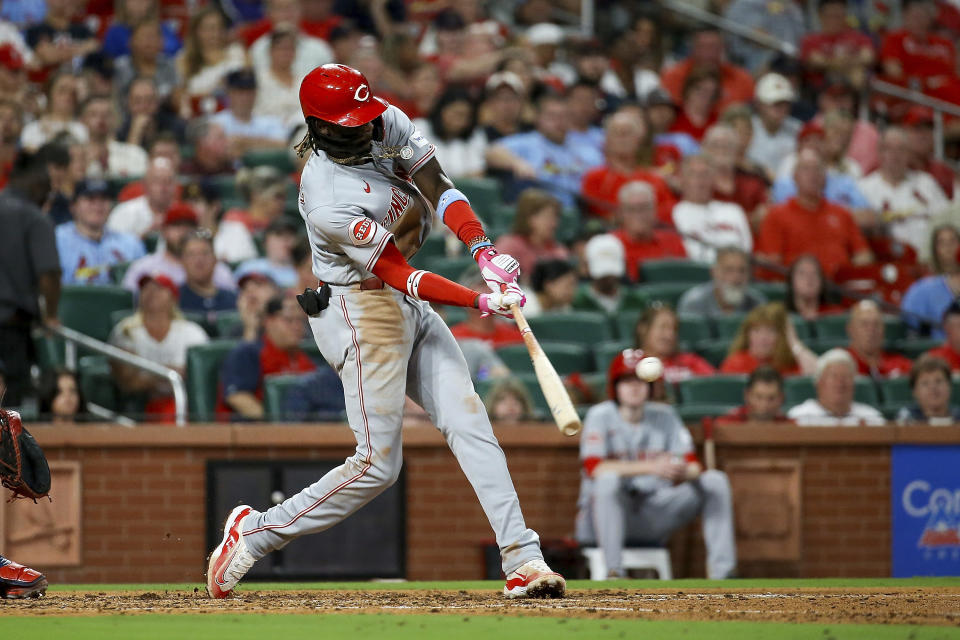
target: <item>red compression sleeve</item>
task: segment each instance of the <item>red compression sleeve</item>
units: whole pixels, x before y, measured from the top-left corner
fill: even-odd
[[[464,307],[472,307],[479,293],[430,272],[416,269],[409,265],[392,240],[387,244],[371,271],[392,288],[429,302]]]
[[[444,222],[457,236],[464,244],[469,246],[469,242],[485,235],[485,232],[481,223],[468,203],[462,200],[458,200],[448,205],[444,213]]]
[[[595,469],[603,460],[602,458],[598,457],[589,457],[582,460],[582,465],[588,476],[592,477]]]

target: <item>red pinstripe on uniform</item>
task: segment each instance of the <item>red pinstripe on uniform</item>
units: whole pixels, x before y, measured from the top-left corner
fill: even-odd
[[[298,513],[287,523],[280,525],[268,525],[242,533],[246,536],[264,531],[280,529],[293,525],[299,519],[314,509],[345,487],[362,478],[371,467],[372,449],[368,420],[364,405],[362,381],[362,372],[360,352],[356,330],[350,321],[345,302],[345,296],[340,296],[343,316],[352,333],[352,341],[355,348],[360,406],[365,431],[367,452],[364,461],[364,467],[358,474],[350,478],[331,490],[305,509]]]
[[[435,146],[431,144],[431,148],[430,151],[413,165],[408,172],[411,176],[427,161],[434,156],[435,152]]]

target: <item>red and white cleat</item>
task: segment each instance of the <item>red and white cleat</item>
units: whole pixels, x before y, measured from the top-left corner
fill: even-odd
[[[565,594],[566,580],[559,574],[551,570],[542,559],[534,559],[526,563],[508,575],[503,592],[507,598],[563,598]]]
[[[206,589],[210,598],[219,599],[228,597],[238,582],[254,564],[255,560],[246,547],[242,537],[243,521],[254,511],[250,506],[242,505],[233,509],[227,518],[224,528],[224,536],[220,544],[214,549],[209,558],[206,575],[207,582]]]
[[[9,560],[0,556],[0,599],[18,599],[32,597],[36,598],[44,595],[48,586],[48,582],[44,575],[32,569]]]

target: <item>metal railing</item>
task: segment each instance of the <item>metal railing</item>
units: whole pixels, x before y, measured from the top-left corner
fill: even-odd
[[[68,327],[59,326],[46,328],[51,334],[61,337],[65,342],[65,363],[70,370],[77,370],[77,345],[89,350],[119,361],[149,373],[168,380],[172,388],[175,407],[175,423],[179,428],[187,425],[187,394],[184,380],[178,371],[96,339]],[[94,412],[102,417],[117,418],[119,422],[125,423],[110,411],[97,406]]]
[[[771,36],[679,0],[656,0],[662,7],[680,15],[717,28],[728,33],[748,40],[757,45],[777,51],[794,59],[798,58],[798,50],[793,44],[781,41]],[[935,155],[938,160],[944,160],[943,125],[943,114],[960,118],[960,106],[932,97],[918,91],[900,86],[874,78],[870,78],[868,85],[870,91],[914,103],[932,110],[933,114],[935,146]]]

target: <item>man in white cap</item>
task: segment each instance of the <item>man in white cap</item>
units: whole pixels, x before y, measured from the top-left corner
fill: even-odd
[[[801,127],[801,122],[789,116],[792,103],[796,100],[796,93],[788,78],[776,73],[769,73],[760,78],[756,85],[754,99],[755,114],[752,119],[753,133],[747,153],[750,160],[765,169],[770,177],[775,175],[780,163],[796,149],[796,139]]]
[[[588,240],[584,249],[588,274],[590,279],[588,286],[580,289],[573,303],[575,309],[601,311],[612,314],[618,312],[625,297],[621,285],[626,271],[624,246],[617,237],[611,234],[599,234]]]
[[[817,396],[791,408],[787,414],[788,418],[795,421],[799,426],[858,426],[862,425],[875,426],[885,424],[884,418],[878,410],[866,404],[854,402],[854,379],[857,369],[855,361],[847,350],[840,348],[835,348],[826,352],[818,359],[814,377],[816,385]]]

